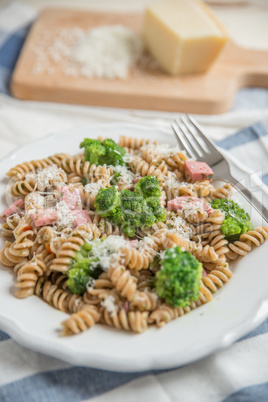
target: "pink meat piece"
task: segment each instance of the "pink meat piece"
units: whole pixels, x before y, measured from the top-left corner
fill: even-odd
[[[177,210],[181,210],[186,207],[190,203],[201,208],[209,214],[212,212],[212,208],[210,204],[199,198],[195,197],[187,196],[188,195],[184,196],[176,197],[175,199],[168,201],[167,205],[169,209],[176,212]]]
[[[193,181],[210,180],[212,179],[214,174],[212,169],[206,163],[188,159],[188,160],[185,161],[185,166],[186,172],[190,177]]]
[[[36,212],[30,214],[30,216],[34,223],[36,227],[48,225],[50,225],[58,221],[58,212],[52,209],[39,209],[41,210],[36,210]]]
[[[22,212],[22,210],[24,207],[24,201],[21,199],[20,199],[16,201],[1,213],[0,216],[5,222],[7,218],[8,217],[13,214],[17,214],[21,216]]]
[[[206,270],[205,272],[205,268],[204,270],[203,268],[202,277],[206,277],[207,275]]]
[[[82,210],[82,202],[78,188],[76,188],[68,186],[63,186],[59,188],[59,191],[60,201],[64,201],[64,202],[68,207],[69,209],[76,210]]]
[[[73,216],[74,216],[74,225],[73,223],[74,228],[75,228],[80,225],[90,223],[92,223],[91,219],[87,211],[85,210],[74,210],[69,213]]]

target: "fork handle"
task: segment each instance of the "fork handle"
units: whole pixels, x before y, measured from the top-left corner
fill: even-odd
[[[263,218],[268,222],[268,210],[245,186],[239,182],[238,183],[235,179],[232,183],[233,185],[248,201]]]

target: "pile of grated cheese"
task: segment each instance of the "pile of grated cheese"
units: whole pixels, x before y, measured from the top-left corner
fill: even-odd
[[[107,271],[111,264],[115,262],[120,259],[119,250],[124,247],[130,247],[128,242],[123,236],[113,235],[109,235],[105,240],[95,239],[92,243],[92,249],[91,251],[93,258],[98,258],[98,261],[96,261],[96,265],[100,265],[104,271]],[[94,267],[94,261],[92,265]]]
[[[170,232],[174,232],[178,234],[185,239],[189,240],[192,237],[193,233],[192,229],[182,217],[174,215],[174,216],[169,217],[167,220],[167,222],[169,229]]]
[[[110,313],[112,317],[113,316],[117,313],[118,307],[115,303],[115,297],[111,296],[113,295],[108,295],[103,301],[102,299],[101,305]]]
[[[37,188],[44,191],[47,188],[51,188],[49,187],[56,186],[65,185],[64,179],[66,175],[63,169],[54,164],[43,169],[37,169],[37,173],[33,173],[31,172],[26,174],[26,180],[27,180],[35,179],[36,183],[34,190],[37,186]]]
[[[41,74],[45,72],[49,74],[54,74],[60,71],[66,75],[75,76],[95,77],[112,79],[115,78],[126,79],[129,73],[129,69],[139,61],[144,53],[144,47],[143,42],[139,35],[130,29],[121,25],[114,25],[110,26],[103,26],[90,30],[85,31],[78,28],[61,29],[56,33],[44,32],[37,47],[31,48],[35,55],[36,59],[33,69],[33,74]]]
[[[118,165],[116,166],[112,166],[113,170],[113,172],[119,173],[121,175],[115,187],[118,187],[118,185],[131,186],[133,185],[133,180],[138,177],[138,175],[129,170],[126,166],[122,166]],[[113,175],[110,179],[110,182],[113,178]]]

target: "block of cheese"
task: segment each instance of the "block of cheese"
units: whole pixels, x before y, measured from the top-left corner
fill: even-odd
[[[228,39],[227,33],[221,24],[208,6],[197,0],[168,0],[157,2],[148,7],[145,12],[143,28],[143,38],[148,49],[158,62],[162,68],[171,74],[179,74],[201,72],[206,71],[211,65],[217,57]]]

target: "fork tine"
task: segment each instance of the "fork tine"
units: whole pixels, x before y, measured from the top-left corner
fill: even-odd
[[[183,133],[180,129],[179,125],[178,124],[176,120],[176,124],[174,123],[171,124],[171,126],[182,149],[185,149],[188,154],[194,159],[196,159],[196,157],[189,146],[188,145],[188,141],[186,141],[183,135]]]
[[[200,126],[191,115],[187,114],[187,116],[189,120],[198,132],[200,136],[205,143],[207,147],[210,152],[217,152],[219,153],[216,149],[214,145],[205,134],[203,130],[202,130]]]
[[[190,125],[189,122],[189,116],[187,115],[188,116],[184,116],[181,118],[183,122],[189,131],[193,136],[195,140],[198,144],[197,146],[201,151],[200,156],[202,157],[204,153],[210,153],[210,151],[207,146],[205,142],[200,138],[200,134],[199,133],[193,125],[192,122]]]
[[[181,129],[182,129],[189,142],[190,142],[191,146],[198,155],[200,157],[204,156],[203,155],[203,146],[200,144],[199,139],[197,139],[196,133],[193,129],[188,123],[186,117],[183,116],[180,118],[183,124],[182,126],[181,124]],[[184,127],[185,125],[185,129]]]

